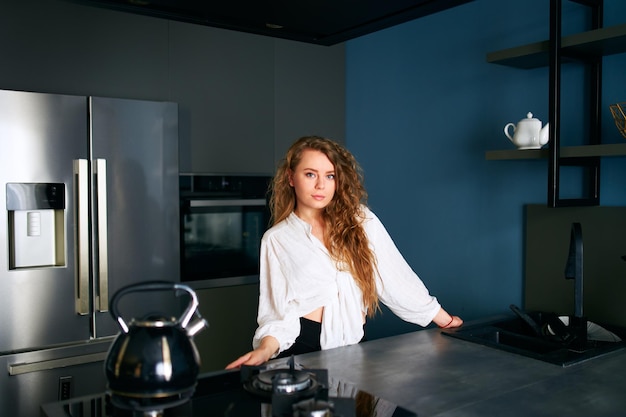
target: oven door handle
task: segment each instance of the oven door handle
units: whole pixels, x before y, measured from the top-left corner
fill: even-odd
[[[236,206],[266,206],[266,199],[230,199],[228,200],[189,200],[189,206],[194,208],[211,207]]]

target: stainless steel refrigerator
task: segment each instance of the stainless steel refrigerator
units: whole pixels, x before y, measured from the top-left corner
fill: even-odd
[[[0,363],[1,377],[0,416],[38,416],[40,404],[103,390],[105,386],[103,363],[108,347],[119,329],[107,310],[109,298],[118,288],[141,281],[154,280],[179,281],[178,132],[176,103],[96,97],[87,97],[0,90]],[[146,294],[119,307],[129,318],[150,310],[160,311],[169,300],[166,295]]]

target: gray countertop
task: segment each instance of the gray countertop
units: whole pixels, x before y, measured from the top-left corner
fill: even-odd
[[[306,367],[328,369],[330,377],[352,383],[362,390],[416,412],[419,417],[436,416],[442,417],[463,416],[569,416],[626,416],[626,348],[567,368],[442,335],[440,329],[429,329],[411,333],[365,342],[361,344],[296,356],[296,362]]]

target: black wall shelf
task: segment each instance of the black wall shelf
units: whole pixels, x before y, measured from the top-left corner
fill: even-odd
[[[622,144],[605,144],[561,147],[560,152],[560,158],[566,158],[589,157],[599,156],[597,157],[613,157],[626,156],[626,143]],[[549,157],[549,148],[541,148],[543,149],[521,150],[495,150],[486,152],[486,160],[511,160],[534,159],[545,159]]]
[[[564,63],[577,57],[587,57],[592,56],[599,57],[622,53],[626,52],[626,23],[615,26],[607,27],[562,37],[561,42],[561,50]],[[550,40],[543,41],[492,52],[487,54],[487,62],[523,69],[531,69],[549,66]]]
[[[488,53],[486,58],[487,62],[521,69],[530,69],[547,67],[549,71],[549,141],[547,149],[529,150],[495,150],[486,152],[486,160],[493,160],[548,159],[548,207],[571,206],[591,206],[600,204],[600,173],[601,157],[626,155],[626,144],[601,144],[601,133],[602,57],[626,52],[626,24],[603,28],[603,0],[570,0],[589,7],[591,15],[591,30],[562,37],[562,0],[550,0],[550,35],[548,40]],[[589,110],[589,122],[588,143],[582,146],[561,146],[560,135],[561,111],[561,66],[567,63],[574,63],[587,66],[590,70],[588,80],[590,91],[588,100]],[[573,166],[585,168],[585,177],[580,185],[584,195],[582,198],[564,199],[560,198],[560,171],[562,166]]]

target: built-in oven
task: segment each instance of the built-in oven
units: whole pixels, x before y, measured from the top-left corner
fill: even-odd
[[[220,286],[248,284],[258,282],[260,241],[269,224],[268,191],[271,176],[261,175],[214,175],[180,174],[181,233],[181,281],[192,284],[193,288],[204,288]]]

